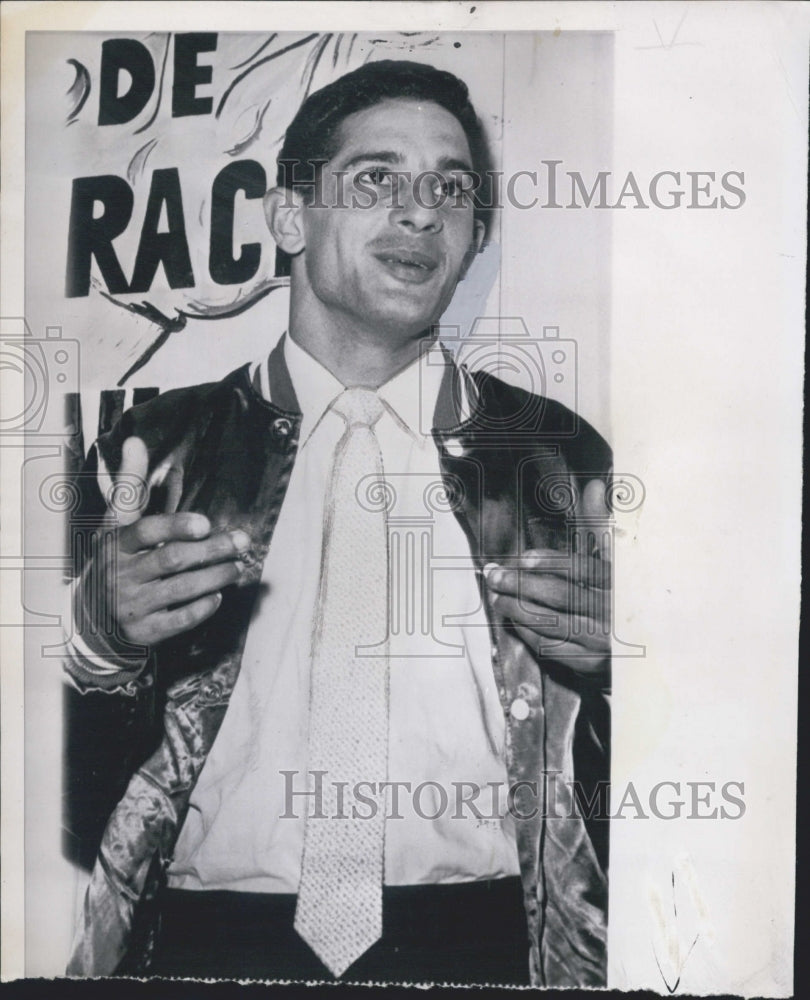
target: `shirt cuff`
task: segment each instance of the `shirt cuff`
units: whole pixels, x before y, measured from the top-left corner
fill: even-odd
[[[79,692],[98,691],[135,695],[142,689],[151,685],[153,677],[145,671],[150,658],[148,647],[126,643],[93,627],[83,632],[79,623],[87,623],[91,620],[82,603],[82,579],[78,578],[68,587],[66,597],[67,606],[63,620],[72,624],[71,633],[65,638],[65,655],[63,665],[69,681]]]

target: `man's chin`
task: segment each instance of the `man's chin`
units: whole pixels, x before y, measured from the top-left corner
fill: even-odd
[[[428,311],[423,308],[409,308],[407,303],[403,303],[401,308],[397,308],[396,301],[387,300],[384,308],[377,310],[368,310],[368,322],[390,335],[405,340],[410,340],[429,332],[430,328],[438,321],[444,309],[435,309]]]
[[[396,341],[403,344],[433,337],[434,325],[438,322],[438,318],[428,317],[415,318],[407,317],[388,316],[379,320],[378,327],[385,336],[389,342]]]

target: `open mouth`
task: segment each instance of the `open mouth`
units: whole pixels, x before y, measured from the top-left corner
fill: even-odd
[[[436,270],[439,262],[433,257],[418,251],[398,248],[379,251],[375,256],[386,268],[390,273],[401,280],[412,283],[420,283],[428,280]]]

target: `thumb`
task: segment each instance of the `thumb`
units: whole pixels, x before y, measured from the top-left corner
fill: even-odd
[[[596,478],[587,481],[582,494],[580,516],[587,520],[606,521],[610,519],[610,513],[606,500],[606,485],[603,480]]]
[[[148,469],[148,454],[145,443],[139,437],[131,436],[123,442],[121,464],[113,486],[108,495],[108,511],[115,519],[119,526],[129,525],[140,519],[149,502]]]
[[[605,559],[609,559],[611,549],[609,536],[611,520],[611,512],[607,504],[606,484],[602,479],[593,478],[586,483],[577,504],[576,516],[582,523],[581,527],[584,545],[580,550],[588,555],[598,555]]]

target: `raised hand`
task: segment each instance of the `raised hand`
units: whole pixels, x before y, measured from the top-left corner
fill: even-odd
[[[116,525],[102,551],[93,561],[83,581],[83,588],[95,588],[105,607],[111,609],[118,637],[129,643],[151,645],[191,629],[210,617],[221,604],[221,589],[240,580],[243,566],[240,557],[249,547],[250,539],[242,530],[212,533],[210,521],[203,514],[188,512],[142,516],[149,502],[147,449],[141,439],[131,436],[123,444],[122,461],[116,484],[142,484],[138,503],[132,510],[108,509],[107,523]],[[84,607],[94,606],[84,595]]]
[[[610,666],[611,608],[611,569],[609,548],[604,539],[610,515],[605,503],[605,483],[595,478],[586,484],[575,510],[574,552],[567,552],[551,549],[536,549],[525,552],[508,568],[491,563],[483,569],[493,608],[510,620],[516,631],[533,651],[565,666],[578,674],[594,678],[606,676]]]

